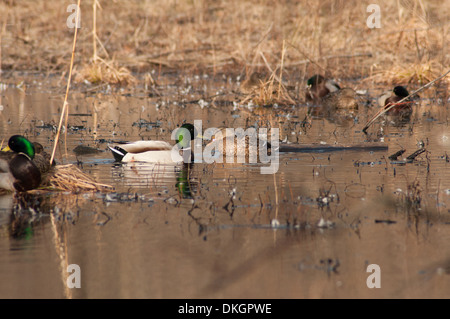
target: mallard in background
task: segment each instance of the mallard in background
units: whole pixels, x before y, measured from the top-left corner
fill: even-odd
[[[342,109],[357,110],[359,106],[356,97],[356,93],[353,89],[349,88],[342,88],[342,89],[332,92],[323,97],[321,101],[324,106],[331,109]]]
[[[378,103],[380,107],[384,108],[390,105],[397,103],[401,100],[409,95],[409,93],[405,87],[401,86],[396,86],[393,90],[385,92],[378,98]],[[394,114],[408,112],[412,112],[412,105],[411,107],[412,102],[408,99],[392,108],[386,113],[390,114]]]
[[[379,96],[377,100],[378,104],[380,108],[368,121],[364,127],[363,132],[365,133],[368,127],[377,119],[382,115],[386,115],[392,120],[394,124],[399,125],[403,125],[409,121],[412,114],[412,107],[413,99],[420,97],[416,95],[411,97],[400,103],[397,103],[410,95],[405,87],[401,86],[396,86],[392,91],[388,91]]]
[[[335,81],[324,78],[322,75],[315,75],[308,79],[307,84],[306,101],[315,101],[319,100],[324,97],[331,92],[334,92],[340,90],[340,87]]]
[[[29,140],[22,136],[18,135],[14,135],[9,139],[8,144],[0,153],[0,189],[11,191],[25,191],[37,188],[41,182],[41,173],[33,161],[35,154],[34,145]]]
[[[51,167],[56,165],[55,161],[53,160],[52,164],[50,164],[51,157],[48,153],[44,151],[44,147],[40,143],[36,142],[32,142],[35,149],[35,155],[33,159],[34,164],[37,166],[41,173],[41,174],[45,174],[49,172],[51,168]]]
[[[241,83],[240,87],[240,91],[245,94],[250,94],[254,92],[267,82],[268,78],[265,74],[257,72],[253,72]]]
[[[169,164],[175,164],[184,162],[183,158],[177,150],[170,143],[163,141],[153,141],[139,141],[122,144],[117,145],[113,147],[109,147],[116,161],[125,163],[130,162],[164,163]],[[191,141],[198,137],[201,137],[194,126],[194,125],[188,123],[183,125],[176,131],[175,138],[176,142],[181,149],[182,150],[186,150],[190,148]]]

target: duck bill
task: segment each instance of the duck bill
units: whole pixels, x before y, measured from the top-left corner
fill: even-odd
[[[0,150],[3,152],[8,152],[12,150],[8,147],[10,146],[7,146],[2,149]]]

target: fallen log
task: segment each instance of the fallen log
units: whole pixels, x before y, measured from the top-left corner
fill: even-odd
[[[388,145],[381,143],[361,143],[357,144],[337,144],[333,145],[329,144],[280,144],[279,148],[279,152],[286,153],[294,152],[295,153],[320,153],[340,151],[384,151],[388,150]]]

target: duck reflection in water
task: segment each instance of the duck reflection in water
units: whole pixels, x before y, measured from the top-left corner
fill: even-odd
[[[27,240],[32,238],[34,235],[34,230],[37,226],[50,220],[49,214],[41,214],[50,208],[45,204],[46,198],[37,194],[23,193],[8,193],[6,194],[0,195],[0,230],[6,230],[10,238]]]
[[[193,199],[193,194],[197,193],[198,187],[198,181],[194,178],[191,177],[192,167],[193,169],[193,163],[183,165],[180,171],[178,172],[175,186],[178,191],[180,195],[183,199]]]

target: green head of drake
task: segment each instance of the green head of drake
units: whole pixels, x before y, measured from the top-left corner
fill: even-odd
[[[196,138],[196,137],[200,137],[194,125],[189,123],[186,123],[181,126],[176,132],[175,137],[176,143],[182,148],[189,148],[190,146],[190,142]]]
[[[409,93],[405,87],[403,86],[395,86],[393,90],[392,91],[388,91],[384,93],[379,97],[378,101],[379,107],[383,107],[391,103],[396,103],[398,102],[409,95]]]
[[[407,97],[410,94],[404,86],[397,86],[395,87],[394,87],[393,91],[396,96],[403,98]]]
[[[307,85],[306,100],[319,100],[324,97],[331,92],[337,91],[341,89],[339,85],[334,81],[326,78],[320,74],[316,74],[307,80]]]
[[[307,86],[311,87],[319,84],[323,82],[325,82],[325,78],[321,75],[317,75],[317,74],[307,80]]]
[[[15,152],[16,153],[22,153],[26,155],[31,159],[33,159],[35,155],[35,148],[32,142],[31,142],[23,136],[19,135],[15,135],[11,137],[10,138],[8,142],[8,146],[10,150]]]
[[[9,139],[8,144],[0,153],[0,164],[2,168],[0,174],[1,184],[1,188],[13,191],[27,191],[39,187],[41,180],[41,174],[39,170],[32,160],[35,156],[35,149],[33,143],[21,135],[14,135]]]

